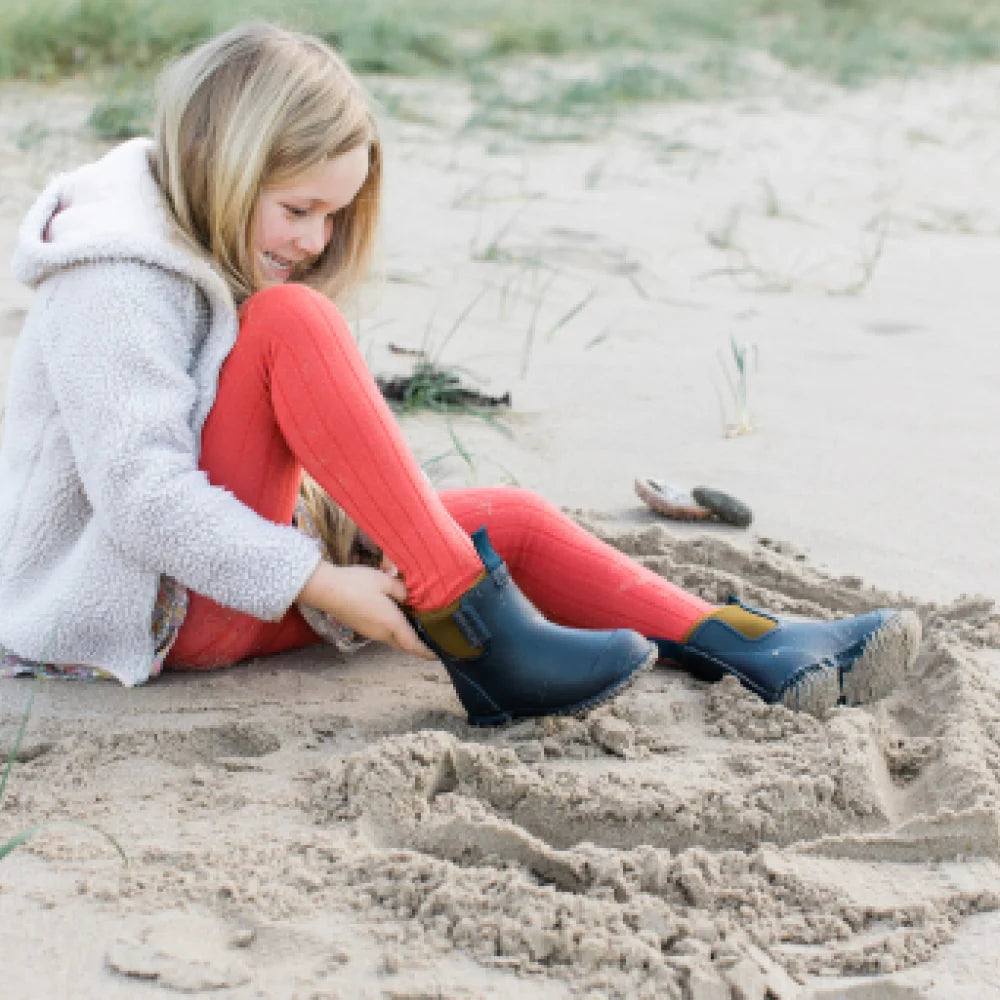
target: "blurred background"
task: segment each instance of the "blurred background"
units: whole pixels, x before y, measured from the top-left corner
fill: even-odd
[[[996,60],[1000,53],[1000,4],[986,0],[708,0],[633,0],[615,5],[602,0],[416,0],[367,0],[357,3],[270,0],[5,0],[0,11],[0,77],[47,82],[85,76],[105,94],[94,110],[92,125],[101,134],[117,138],[143,129],[149,112],[148,77],[166,58],[239,21],[259,17],[318,34],[339,48],[358,72],[379,76],[447,76],[467,82],[472,92],[467,124],[511,125],[542,135],[593,129],[593,115],[621,102],[716,96],[738,92],[767,70],[760,57],[843,84],[857,85],[887,74],[910,74],[924,67]]]

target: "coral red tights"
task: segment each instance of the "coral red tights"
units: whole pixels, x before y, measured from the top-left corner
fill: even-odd
[[[590,535],[552,505],[528,491],[503,487],[435,492],[423,474],[363,360],[340,312],[325,298],[301,285],[287,284],[257,293],[242,307],[238,340],[220,372],[217,396],[202,432],[200,466],[214,485],[224,487],[263,516],[277,523],[291,522],[303,466],[400,569],[412,605],[420,610],[446,606],[464,592],[483,570],[468,534],[483,525],[518,585],[539,610],[554,622],[586,628],[628,627],[648,635],[679,640],[712,606],[676,587]],[[264,622],[191,592],[187,616],[166,662],[170,667],[207,668],[314,643],[318,639],[294,607],[278,622]]]

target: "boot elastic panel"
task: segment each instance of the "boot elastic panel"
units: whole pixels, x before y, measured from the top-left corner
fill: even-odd
[[[462,659],[473,659],[483,653],[483,638],[474,628],[470,628],[461,612],[462,596],[449,605],[440,609],[421,611],[410,609],[409,614],[418,626],[418,632],[430,638],[437,647],[452,656]],[[475,580],[469,589],[474,588],[487,577],[484,571]]]
[[[698,629],[708,620],[717,620],[726,623],[747,639],[758,639],[779,625],[776,620],[739,603],[729,603],[718,608],[695,624],[684,638],[684,642],[689,642]]]

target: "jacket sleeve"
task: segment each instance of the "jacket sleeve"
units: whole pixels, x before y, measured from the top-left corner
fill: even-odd
[[[278,619],[288,608],[318,563],[317,548],[293,527],[274,524],[256,513],[224,489],[213,487],[197,466],[198,442],[192,423],[197,388],[190,372],[197,326],[197,294],[191,282],[163,269],[129,260],[76,266],[50,279],[37,293],[47,296],[46,370],[58,412],[54,416],[64,427],[77,471],[93,511],[95,526],[125,559],[148,570],[168,574],[191,589],[222,604],[264,619]]]

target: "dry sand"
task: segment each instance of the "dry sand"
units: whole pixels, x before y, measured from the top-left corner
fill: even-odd
[[[400,368],[387,343],[430,348],[515,396],[506,434],[472,417],[454,423],[467,463],[437,417],[405,421],[415,448],[443,484],[515,480],[541,491],[659,572],[715,601],[733,592],[771,609],[829,617],[892,602],[916,608],[926,635],[912,678],[888,700],[821,719],[762,704],[730,681],[711,687],[662,669],[586,720],[543,720],[485,732],[467,728],[442,670],[372,647],[346,658],[326,646],[205,676],[170,675],[130,692],[110,684],[44,684],[0,816],[0,840],[39,821],[77,818],[114,834],[130,856],[127,872],[99,834],[73,826],[45,831],[0,864],[4,1000],[202,995],[224,998],[695,998],[952,998],[1000,996],[1000,626],[995,515],[1000,482],[997,417],[1000,215],[999,69],[954,73],[847,94],[774,73],[768,88],[738,101],[644,109],[592,141],[547,146],[456,131],[464,109],[460,88],[401,85],[408,105],[436,116],[433,123],[390,124],[386,283],[356,314],[359,339],[376,372]],[[45,177],[100,150],[82,128],[90,103],[80,92],[0,88],[0,256],[8,258],[18,218]],[[666,524],[638,505],[630,486],[638,474],[732,490],[757,514],[750,532]],[[732,336],[757,345],[749,435],[725,437],[733,412],[718,355]],[[4,372],[28,294],[0,275],[0,373]],[[31,682],[0,683],[0,749],[10,744]]]

